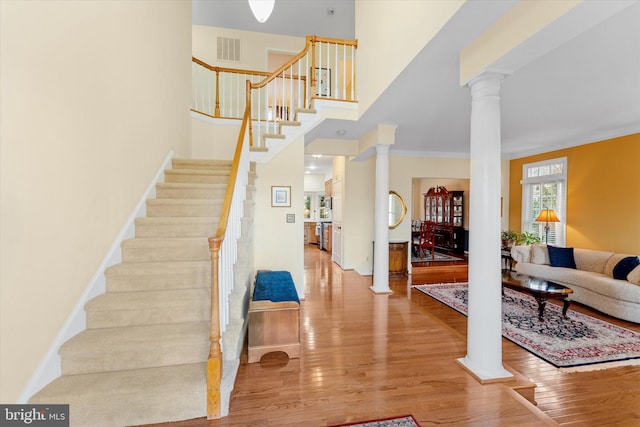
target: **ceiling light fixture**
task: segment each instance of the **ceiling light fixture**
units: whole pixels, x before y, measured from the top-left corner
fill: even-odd
[[[316,158],[320,158],[323,156],[320,154],[313,154],[312,157],[318,159]]]
[[[275,0],[248,0],[249,5],[253,14],[259,23],[263,23],[268,20],[271,14],[275,4]]]

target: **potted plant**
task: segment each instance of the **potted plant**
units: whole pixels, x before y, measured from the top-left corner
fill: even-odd
[[[518,245],[529,245],[533,244],[538,243],[541,241],[539,237],[534,235],[532,232],[523,232],[517,236],[516,243]]]
[[[513,246],[513,244],[517,242],[518,238],[518,234],[511,230],[506,230],[501,232],[501,234],[502,246],[505,248],[509,248]]]

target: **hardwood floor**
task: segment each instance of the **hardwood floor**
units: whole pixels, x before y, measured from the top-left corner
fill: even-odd
[[[330,261],[329,255],[314,246],[305,248],[305,298],[301,307],[302,358],[289,360],[282,352],[265,355],[260,363],[248,364],[245,347],[231,400],[229,417],[211,421],[200,419],[161,425],[174,427],[213,426],[325,426],[378,418],[412,414],[422,426],[450,425],[461,426],[531,426],[560,424],[577,426],[640,425],[640,367],[626,367],[583,373],[562,373],[509,341],[503,340],[503,361],[536,382],[538,409],[502,383],[482,385],[454,361],[466,354],[466,317],[411,288],[411,278],[391,280],[392,295],[375,295],[370,291],[371,277],[363,277],[352,271],[343,271]],[[429,281],[428,273],[423,272],[413,278],[416,284]],[[640,330],[640,325],[610,320],[631,329]],[[571,308],[602,317],[585,308],[572,304]],[[458,271],[456,281],[464,280]]]

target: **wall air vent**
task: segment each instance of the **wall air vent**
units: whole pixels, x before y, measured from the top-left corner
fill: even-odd
[[[240,39],[236,39],[224,37],[217,37],[217,59],[221,61],[240,62]]]

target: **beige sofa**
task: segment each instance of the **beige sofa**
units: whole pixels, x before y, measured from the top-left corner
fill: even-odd
[[[626,280],[617,279],[613,278],[613,271],[621,260],[632,255],[576,248],[573,251],[576,268],[556,267],[550,265],[549,251],[545,244],[536,244],[529,246],[514,246],[511,250],[511,256],[516,262],[515,270],[519,273],[541,278],[567,286],[574,291],[570,299],[615,317],[640,324],[640,266],[636,267],[626,276]]]

